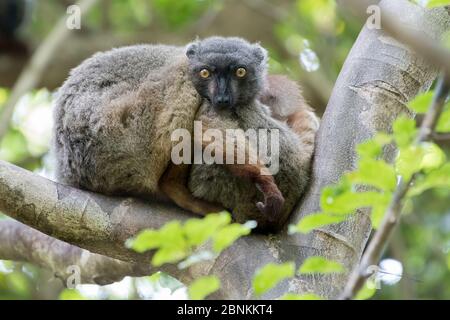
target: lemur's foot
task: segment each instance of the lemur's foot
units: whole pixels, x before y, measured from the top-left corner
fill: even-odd
[[[273,193],[269,195],[264,194],[264,203],[260,202],[256,203],[257,207],[266,218],[269,221],[277,221],[282,209],[284,202],[284,198],[280,192],[276,193]]]

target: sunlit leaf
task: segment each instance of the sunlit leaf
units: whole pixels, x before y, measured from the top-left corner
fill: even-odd
[[[213,247],[214,251],[218,253],[222,251],[228,247],[232,244],[239,238],[246,235],[250,234],[252,228],[239,224],[236,223],[226,226],[213,235],[212,240],[213,238]]]
[[[168,245],[162,247],[156,251],[152,258],[152,261],[151,261],[154,266],[160,266],[166,263],[173,263],[185,258],[189,253],[188,248],[184,246]]]
[[[397,172],[408,182],[413,174],[420,171],[422,167],[421,167],[423,159],[425,155],[425,150],[421,146],[411,145],[400,149],[398,153],[395,165]]]
[[[347,215],[336,215],[325,213],[317,213],[309,215],[304,217],[295,225],[289,225],[289,233],[291,234],[297,232],[304,233],[308,233],[313,230],[321,227],[327,225],[332,224],[339,223],[347,219]]]
[[[208,214],[205,218],[201,219],[191,219],[187,220],[183,227],[187,238],[190,245],[198,245],[204,242],[213,235],[221,228],[227,225],[231,222],[231,215],[227,212],[223,212],[216,214]]]
[[[439,132],[450,132],[450,103],[449,103],[447,108],[446,109],[441,115],[439,119],[436,127],[436,131]]]
[[[286,294],[279,298],[279,300],[324,300],[324,298],[312,293],[301,294],[301,295],[290,293],[286,293]]]
[[[440,167],[444,163],[446,158],[444,153],[436,144],[425,142],[419,145],[411,145],[400,149],[397,157],[395,166],[399,174],[403,176],[405,180],[409,180],[413,174],[422,170],[429,170]]]
[[[336,261],[329,260],[323,257],[319,256],[315,256],[311,257],[308,257],[299,268],[298,272],[303,274],[314,273],[340,273],[345,272],[344,266],[340,263]]]
[[[390,199],[391,198],[386,198],[385,201],[378,203],[373,205],[371,209],[371,219],[372,227],[377,230],[386,212]]]
[[[423,147],[425,153],[424,154],[421,164],[421,169],[429,170],[438,168],[445,162],[446,158],[445,154],[441,148],[437,145],[433,143],[428,142],[424,142],[423,144],[422,142],[422,149]]]
[[[31,287],[29,282],[25,274],[20,272],[14,272],[9,274],[8,274],[6,278],[7,282],[7,286],[13,291],[21,296],[25,297],[29,295]]]
[[[373,159],[381,155],[383,146],[392,142],[392,136],[384,133],[377,133],[374,137],[363,142],[359,144],[356,148],[358,155],[362,158],[369,158]]]
[[[253,289],[256,295],[260,295],[271,289],[277,285],[281,281],[287,278],[292,278],[295,274],[295,266],[294,262],[285,262],[287,263],[279,264],[269,263],[257,271],[254,277],[253,282]]]
[[[78,290],[74,289],[65,289],[60,293],[59,298],[61,300],[88,300],[86,297],[81,294]]]
[[[429,0],[427,4],[427,7],[430,8],[441,6],[443,6],[450,5],[450,0]]]
[[[10,162],[15,162],[19,161],[29,155],[27,143],[26,139],[23,134],[19,131],[15,129],[10,129],[7,133],[3,139],[0,144],[0,159]]]
[[[0,88],[0,110],[3,106],[3,105],[7,100],[9,96],[9,90],[8,90],[5,88]]]
[[[139,253],[142,253],[148,250],[158,248],[161,244],[161,240],[159,236],[159,232],[156,230],[152,230],[148,229],[140,232],[138,234],[135,238],[129,239],[127,240],[126,245],[128,247]]]
[[[424,176],[417,179],[414,184],[411,188],[408,194],[410,196],[415,196],[420,194],[429,189],[434,188],[450,188],[450,163],[446,163],[441,167],[435,170],[431,171]]]
[[[390,198],[390,193],[384,193],[372,191],[363,192],[359,192],[349,191],[339,194],[335,196],[330,192],[328,192],[328,187],[323,189],[321,205],[323,210],[326,212],[337,214],[349,214],[360,208],[371,207],[380,203],[386,203]]]
[[[369,299],[374,296],[374,295],[376,292],[376,286],[374,282],[373,284],[373,280],[369,279],[367,279],[364,285],[355,296],[355,300],[365,300]]]
[[[206,297],[220,288],[220,280],[215,276],[206,276],[195,280],[188,288],[188,294],[191,300],[202,300]]]
[[[356,171],[352,172],[347,175],[349,180],[354,184],[358,184],[369,185],[373,186],[382,190],[387,190],[391,191],[395,189],[397,181],[395,170],[393,166],[388,164],[384,160],[365,159],[361,159],[358,164],[358,168]]]
[[[434,93],[433,91],[428,91],[417,96],[411,101],[408,103],[408,107],[417,113],[426,113],[432,102]]]
[[[410,145],[416,137],[417,133],[416,123],[414,119],[412,119],[402,116],[394,121],[393,126],[393,134],[396,142],[399,147],[404,147]]]
[[[171,221],[158,230],[151,229],[147,229],[142,231],[133,239],[127,240],[127,246],[140,253],[144,252],[148,250],[168,245],[172,247],[178,246],[182,248],[186,248],[186,241],[182,227],[179,221]]]

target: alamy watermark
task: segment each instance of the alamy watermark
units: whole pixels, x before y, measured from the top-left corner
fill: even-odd
[[[66,11],[68,16],[66,20],[66,27],[70,30],[80,30],[81,28],[81,8],[77,5],[70,5],[72,6],[68,6]]]
[[[203,126],[201,121],[194,121],[194,137],[191,136],[191,132],[186,129],[177,129],[172,132],[171,137],[171,141],[177,144],[172,147],[171,159],[174,164],[255,164],[263,164],[268,170],[261,171],[261,174],[269,174],[273,175],[277,173],[279,169],[279,129],[249,129],[245,131],[242,129],[228,129],[222,130],[209,128],[203,131]]]

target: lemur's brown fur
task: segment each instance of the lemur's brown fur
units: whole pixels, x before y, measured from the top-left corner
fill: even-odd
[[[187,165],[176,166],[171,163],[171,150],[176,143],[170,141],[173,130],[183,128],[193,133],[193,122],[206,114],[199,111],[201,106],[211,111],[193,83],[190,74],[190,62],[186,57],[186,47],[141,45],[118,49],[94,55],[72,71],[69,77],[59,91],[55,111],[54,151],[57,161],[56,171],[59,181],[80,188],[111,195],[129,195],[165,199],[169,198],[182,207],[196,213],[203,214],[219,210],[223,207],[236,212],[235,217],[239,222],[249,218],[258,218],[254,204],[269,217],[275,218],[283,203],[283,195],[287,194],[282,221],[285,220],[287,209],[292,208],[306,185],[316,123],[316,118],[305,106],[301,95],[289,102],[282,100],[284,93],[269,76],[268,86],[259,99],[272,107],[274,119],[267,111],[265,106],[255,101],[239,112],[241,120],[222,118],[217,113],[215,119],[204,119],[205,128],[217,126],[221,128],[263,126],[280,128],[284,138],[281,144],[282,163],[287,159],[283,173],[276,176],[259,174],[266,169],[262,163],[237,165],[222,165],[218,176],[196,177]],[[215,199],[205,198],[199,188],[216,194],[225,188],[229,189],[223,196]],[[245,204],[237,204],[242,199],[237,194],[242,186],[250,196]],[[250,46],[257,58],[264,58],[264,52],[258,45]],[[276,97],[273,101],[264,102],[265,97]],[[289,189],[295,189],[295,196],[289,196]],[[228,177],[221,181],[221,175]],[[246,45],[241,41],[238,45]]]

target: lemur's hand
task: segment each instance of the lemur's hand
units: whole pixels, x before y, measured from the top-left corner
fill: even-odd
[[[258,201],[256,204],[257,207],[266,218],[269,222],[276,222],[280,214],[285,200],[283,196],[276,185],[277,184],[271,183],[269,187],[265,186],[260,188],[264,195],[264,203]]]

